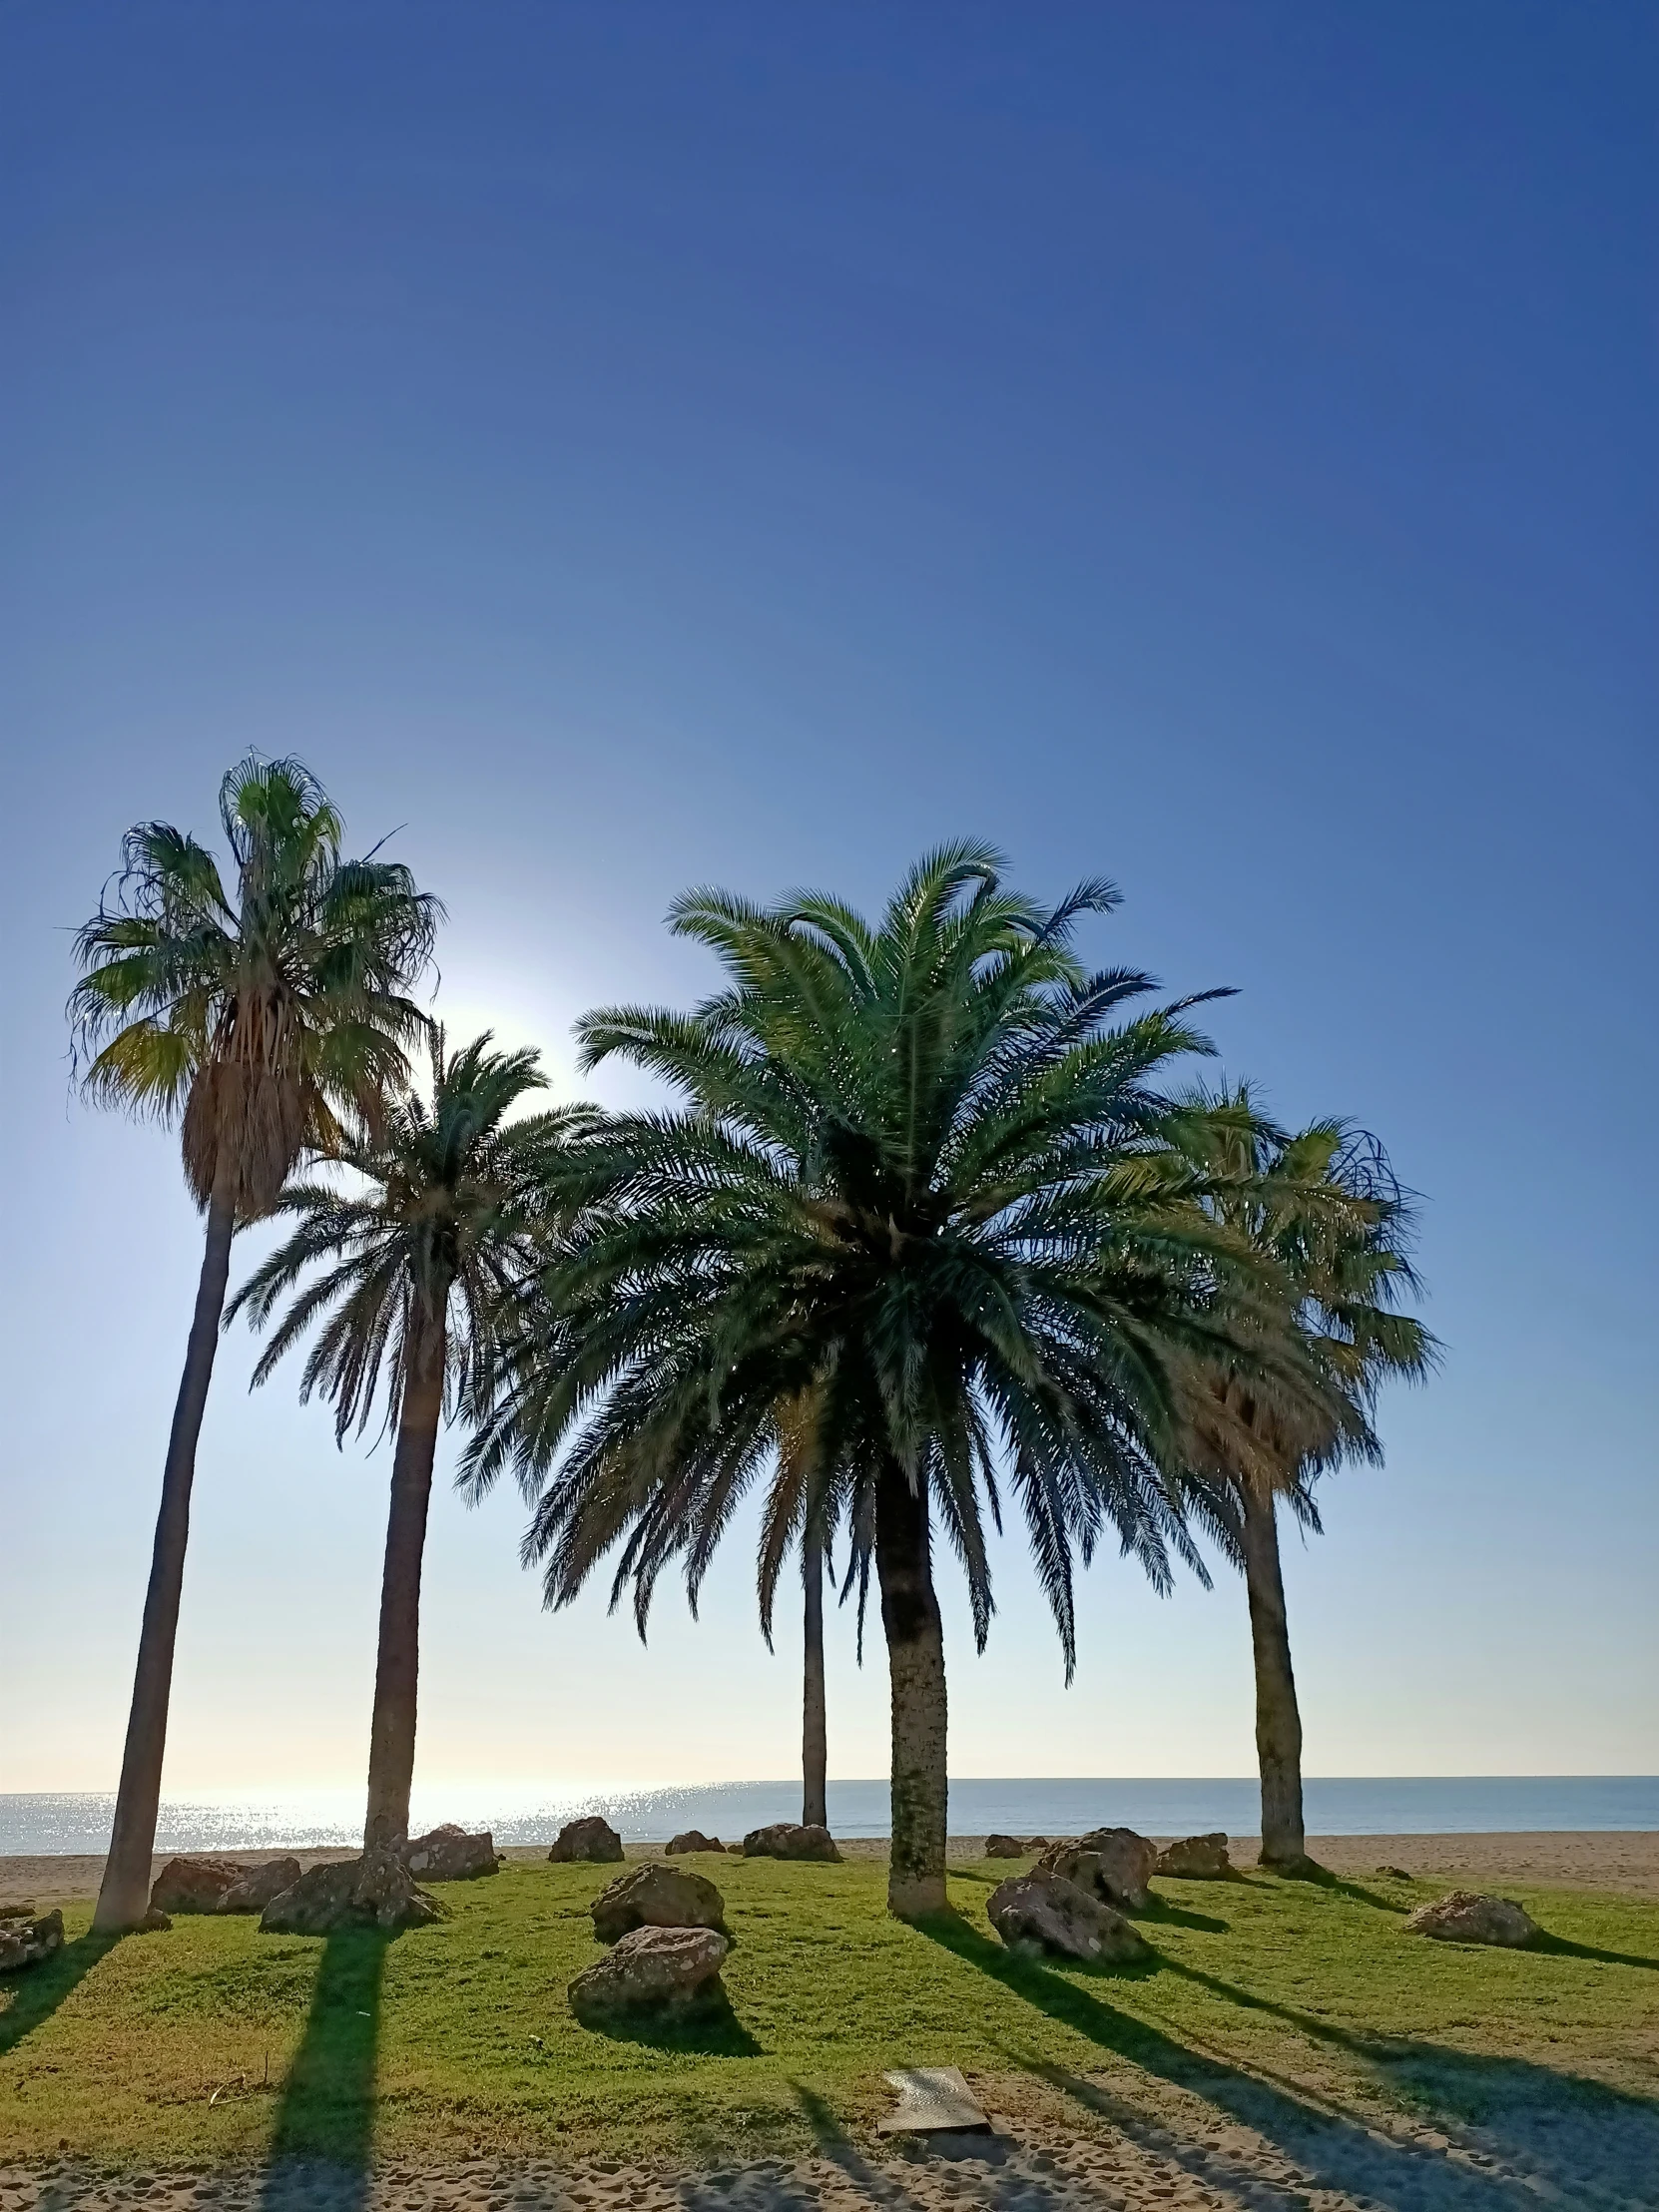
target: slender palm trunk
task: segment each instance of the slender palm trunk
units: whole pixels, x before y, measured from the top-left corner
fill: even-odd
[[[416,1297],[411,1317],[407,1365],[393,1464],[381,1596],[364,1837],[364,1858],[400,1854],[407,1839],[416,1732],[420,1590],[424,1544],[436,1443],[441,1420],[446,1344],[447,1283],[435,1314],[424,1310]]]
[[[1293,1872],[1306,1867],[1302,1779],[1302,1731],[1289,1638],[1275,1497],[1242,1484],[1244,1551],[1255,1666],[1257,1718],[1256,1727],[1261,1783],[1262,1863]]]
[[[947,1806],[946,1728],[947,1712],[941,1619],[932,1580],[926,1497],[914,1492],[897,1466],[885,1470],[876,1493],[875,1553],[889,1666],[891,1705],[891,1850],[887,1904],[894,1915],[907,1920],[944,1909]]]
[[[235,1215],[228,1168],[210,1201],[198,1292],[169,1442],[111,1842],[92,1926],[101,1933],[131,1929],[143,1921],[148,1905],[197,1448],[213,1370],[228,1279]]]
[[[803,1533],[804,1628],[803,1823],[827,1827],[827,1724],[823,1612],[823,1551],[811,1523]]]

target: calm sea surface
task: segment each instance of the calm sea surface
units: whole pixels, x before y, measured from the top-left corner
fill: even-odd
[[[1308,1827],[1315,1835],[1659,1829],[1659,1777],[1486,1777],[1470,1778],[1311,1779],[1306,1786]],[[492,1830],[498,1845],[550,1842],[564,1822],[582,1813],[602,1812],[628,1841],[659,1841],[692,1826],[734,1841],[754,1826],[801,1817],[799,1780],[656,1789],[534,1792],[474,1785],[415,1790],[412,1825],[418,1831],[446,1820]],[[953,1833],[1077,1834],[1096,1826],[1122,1824],[1155,1836],[1224,1830],[1239,1837],[1258,1832],[1258,1787],[1252,1779],[970,1779],[950,1783],[950,1826]],[[362,1792],[356,1790],[200,1802],[169,1801],[162,1805],[157,1847],[165,1851],[351,1845],[361,1833]],[[114,1799],[104,1794],[0,1795],[0,1854],[97,1853],[107,1849]],[[884,1780],[830,1782],[830,1827],[846,1839],[887,1834],[887,1786]]]

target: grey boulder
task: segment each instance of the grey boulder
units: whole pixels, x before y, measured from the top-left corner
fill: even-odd
[[[724,1918],[724,1899],[717,1887],[703,1876],[659,1863],[647,1863],[618,1876],[595,1900],[590,1910],[597,1937],[611,1943],[638,1927],[650,1926],[666,1928],[720,1928]]]
[[[840,1855],[828,1829],[822,1826],[785,1823],[777,1823],[749,1832],[744,1839],[743,1850],[745,1855],[794,1861],[840,1862]]]
[[[468,1834],[454,1824],[445,1824],[408,1843],[404,1856],[411,1875],[424,1880],[445,1881],[471,1879],[497,1873],[498,1862],[491,1832]]]
[[[1181,1879],[1226,1879],[1234,1873],[1228,1853],[1228,1837],[1222,1831],[1174,1841],[1159,1852],[1153,1871],[1158,1875]]]
[[[724,1993],[718,1975],[731,1944],[726,1936],[714,1929],[643,1926],[623,1935],[608,1955],[573,1978],[566,1991],[572,2011],[582,2020],[603,2020],[613,2015],[646,2013],[668,2018],[714,2000]]]
[[[1501,1898],[1456,1890],[1438,1901],[1415,1910],[1403,1924],[1406,1932],[1443,1940],[1515,1947],[1526,1944],[1539,1931],[1520,1905]]]
[[[282,1856],[239,1869],[240,1879],[222,1895],[216,1909],[221,1914],[262,1913],[267,1905],[294,1885],[300,1878],[302,1869],[298,1860],[290,1856]]]
[[[0,1971],[11,1971],[42,1962],[63,1946],[64,1928],[61,1910],[54,1910],[44,1915],[35,1915],[32,1906],[0,1908]]]
[[[1018,1858],[1026,1856],[1026,1847],[1018,1838],[1001,1834],[992,1834],[986,1837],[984,1844],[984,1855],[988,1858]]]
[[[349,1928],[376,1928],[387,1931],[424,1925],[440,1917],[436,1902],[418,1889],[400,1856],[379,1852],[371,1857],[316,1865],[266,1906],[260,1921],[261,1933],[325,1936]]]
[[[596,1863],[621,1863],[624,1857],[622,1842],[616,1831],[601,1816],[587,1816],[566,1824],[548,1853],[548,1860],[553,1863],[589,1862]]]
[[[1096,1830],[1072,1843],[1052,1845],[1041,1857],[1039,1866],[1094,1892],[1112,1906],[1142,1911],[1150,1902],[1149,1882],[1158,1856],[1156,1847],[1132,1830],[1116,1828]]]
[[[1007,1947],[1028,1953],[1046,1953],[1091,1962],[1133,1959],[1145,1955],[1147,1947],[1138,1933],[1119,1912],[1056,1873],[1038,1870],[1003,1881],[987,1901],[987,1917]]]
[[[673,1856],[700,1853],[723,1853],[727,1850],[719,1838],[710,1836],[694,1829],[675,1836],[666,1846],[666,1855]]]

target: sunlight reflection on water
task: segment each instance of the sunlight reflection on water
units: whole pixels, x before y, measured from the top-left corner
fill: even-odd
[[[1479,1778],[1313,1778],[1307,1784],[1308,1827],[1314,1834],[1406,1834],[1546,1830],[1650,1830],[1659,1828],[1659,1777]],[[546,1843],[577,1814],[601,1812],[627,1841],[659,1841],[694,1826],[733,1840],[764,1823],[800,1818],[800,1783],[787,1780],[684,1787],[576,1787],[550,1789],[471,1782],[416,1787],[410,1827],[418,1832],[444,1821],[493,1832],[498,1845]],[[1257,1788],[1253,1779],[961,1779],[951,1783],[950,1824],[953,1833],[1078,1834],[1091,1827],[1121,1823],[1157,1837],[1222,1829],[1235,1836],[1253,1835],[1257,1826]],[[360,1836],[362,1790],[346,1789],[163,1802],[157,1842],[163,1852],[354,1845]],[[0,1854],[101,1852],[107,1847],[114,1800],[104,1793],[0,1795]],[[885,1836],[888,1827],[886,1782],[872,1778],[829,1783],[830,1826],[845,1839]]]

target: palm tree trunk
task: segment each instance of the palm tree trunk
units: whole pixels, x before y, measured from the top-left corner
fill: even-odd
[[[828,1827],[827,1800],[827,1725],[823,1610],[823,1552],[811,1523],[803,1533],[804,1627],[804,1713],[803,1758],[804,1786],[803,1823]]]
[[[225,1167],[210,1201],[199,1287],[169,1441],[111,1841],[93,1922],[94,1931],[115,1932],[135,1928],[147,1914],[197,1449],[216,1354],[227,1285],[235,1218],[230,1166]]]
[[[420,1592],[424,1546],[436,1442],[441,1421],[446,1345],[447,1283],[435,1315],[413,1297],[407,1365],[394,1457],[382,1583],[364,1837],[364,1857],[400,1856],[407,1841],[416,1731]]]
[[[1261,1784],[1261,1863],[1292,1873],[1306,1868],[1302,1778],[1302,1729],[1292,1661],[1274,1495],[1242,1484],[1244,1552],[1255,1665],[1257,1719],[1256,1728]]]
[[[876,1497],[875,1554],[889,1667],[891,1706],[891,1851],[888,1893],[889,1912],[909,1920],[944,1908],[947,1805],[946,1727],[947,1711],[941,1620],[931,1574],[926,1494],[917,1494],[895,1465],[882,1475]]]

